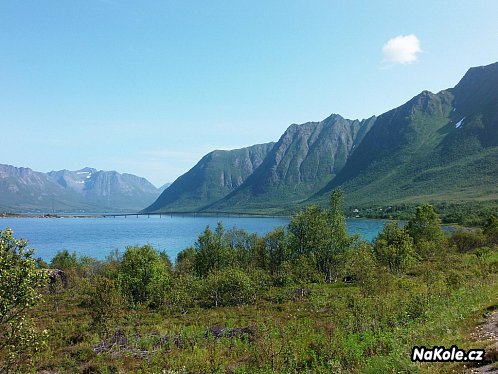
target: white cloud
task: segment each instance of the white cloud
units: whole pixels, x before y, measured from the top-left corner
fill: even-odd
[[[384,45],[382,49],[384,57],[384,61],[388,62],[404,64],[408,64],[413,62],[417,60],[417,54],[421,52],[420,42],[418,38],[413,34],[408,35],[400,35],[395,37],[391,39]]]

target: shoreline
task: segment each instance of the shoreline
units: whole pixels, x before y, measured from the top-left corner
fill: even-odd
[[[176,212],[171,212],[167,213],[95,213],[81,214],[62,213],[58,214],[54,213],[0,213],[0,219],[17,218],[29,218],[48,219],[59,218],[63,219],[74,218],[111,218],[133,216],[161,216],[180,216],[203,217],[228,217],[251,218],[285,218],[290,219],[292,215],[267,215],[259,213],[230,213],[226,212],[220,213]],[[470,232],[474,231],[479,227],[465,226],[457,222],[453,223],[441,222],[440,226],[446,229],[445,231],[459,231]],[[346,217],[346,220],[387,221],[392,221],[403,222],[403,219],[397,219],[361,217]]]
[[[64,213],[60,214],[45,214],[39,213],[41,214],[33,213],[0,213],[0,219],[5,218],[38,218],[42,219],[51,218],[102,218],[105,216],[102,214],[87,214],[89,215],[83,214],[68,214]]]

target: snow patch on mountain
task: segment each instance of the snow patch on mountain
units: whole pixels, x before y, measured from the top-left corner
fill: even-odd
[[[460,121],[455,124],[455,128],[460,128],[463,124],[463,122],[465,118],[464,116]]]

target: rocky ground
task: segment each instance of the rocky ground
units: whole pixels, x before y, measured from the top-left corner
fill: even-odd
[[[478,326],[471,336],[474,341],[485,343],[484,347],[486,352],[485,355],[485,365],[478,367],[469,369],[464,373],[475,373],[498,374],[498,365],[496,361],[498,360],[498,309],[490,312],[486,315],[486,319],[484,323]]]

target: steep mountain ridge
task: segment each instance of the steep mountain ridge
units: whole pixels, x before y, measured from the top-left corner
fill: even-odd
[[[434,94],[428,91],[424,91],[403,105],[379,116],[375,124],[349,159],[347,165],[325,189],[326,191],[336,187],[355,177],[362,177],[363,184],[373,182],[376,176],[370,173],[368,169],[384,172],[407,162],[416,154],[422,154],[432,147],[444,133],[436,131],[448,123],[448,116],[451,111],[452,96],[445,93]]]
[[[341,170],[352,151],[361,141],[362,137],[366,134],[375,121],[375,117],[362,121],[345,119],[339,115],[334,114],[320,122],[310,122],[299,125],[293,124],[287,129],[262,163],[255,171],[239,188],[221,200],[205,208],[211,211],[222,211],[242,207],[258,210],[262,208],[275,209],[282,208],[287,204],[301,201],[324,186],[328,182]]]
[[[498,63],[483,67],[470,69],[455,87],[435,94],[425,91],[403,105],[380,116],[371,130],[335,179],[309,201],[325,201],[328,193],[335,188],[341,188],[346,192],[347,204],[361,206],[384,203],[395,204],[406,202],[439,201],[490,200],[498,198]]]
[[[222,198],[241,185],[247,177],[253,173],[273,147],[275,143],[266,143],[229,151],[219,150],[211,152],[202,158],[195,166],[172,183],[159,197],[153,204],[146,208],[143,212],[171,211],[178,212],[184,211],[189,212],[196,211]]]

